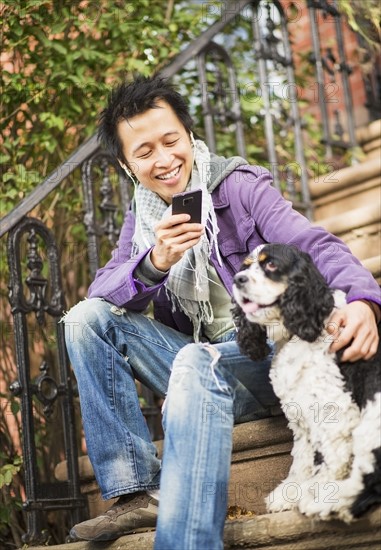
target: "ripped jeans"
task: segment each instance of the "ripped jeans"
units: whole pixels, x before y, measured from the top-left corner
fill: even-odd
[[[66,344],[79,388],[82,417],[88,452],[103,498],[107,499],[140,490],[160,489],[160,501],[155,550],[214,550],[223,548],[222,538],[227,502],[233,424],[279,414],[279,404],[269,381],[270,358],[257,363],[240,354],[235,341],[235,331],[229,334],[230,341],[210,344],[192,344],[192,337],[181,333],[143,315],[118,308],[100,298],[92,298],[75,305],[64,317]],[[165,443],[163,464],[159,461],[140,407],[134,379],[139,380],[161,397],[167,394],[163,414]]]

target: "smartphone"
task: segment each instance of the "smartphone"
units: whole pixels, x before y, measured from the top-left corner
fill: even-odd
[[[173,195],[172,200],[172,215],[177,214],[184,213],[189,214],[191,218],[188,223],[201,223],[202,197],[202,189],[197,189],[197,190],[185,192]]]

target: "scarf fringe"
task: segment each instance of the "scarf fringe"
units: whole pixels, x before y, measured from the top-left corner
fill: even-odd
[[[193,327],[193,337],[195,342],[199,342],[201,332],[202,324],[210,324],[214,319],[214,315],[212,306],[209,300],[207,301],[197,301],[197,311],[194,311],[194,301],[179,297],[174,294],[166,287],[166,294],[172,305],[172,312],[179,310],[185,313],[192,323]]]

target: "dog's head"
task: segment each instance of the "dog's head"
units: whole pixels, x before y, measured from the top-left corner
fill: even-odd
[[[309,255],[290,245],[276,244],[266,244],[256,248],[245,260],[240,271],[234,276],[233,295],[237,306],[234,312],[236,323],[242,315],[251,323],[257,324],[263,327],[279,324],[285,327],[290,335],[295,335],[304,340],[312,343],[319,335],[323,328],[325,319],[333,309],[334,301],[331,291]]]
[[[233,295],[236,301],[249,321],[263,325],[268,325],[273,322],[280,319],[279,299],[284,293],[287,287],[287,277],[284,275],[289,271],[288,260],[283,257],[283,250],[277,250],[279,245],[263,245],[256,248],[244,261],[241,267],[241,271],[234,276]]]

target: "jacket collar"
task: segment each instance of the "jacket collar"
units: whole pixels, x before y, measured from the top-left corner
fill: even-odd
[[[212,197],[213,205],[215,209],[225,208],[225,207],[229,206],[228,196],[227,191],[227,181],[229,176],[223,180],[220,184],[212,193]]]

